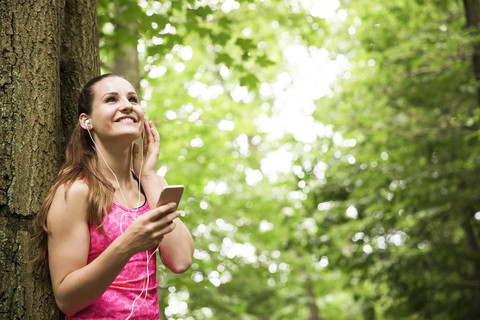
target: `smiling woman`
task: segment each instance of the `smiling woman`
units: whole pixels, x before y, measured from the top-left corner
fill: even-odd
[[[101,98],[93,100],[91,113],[88,116],[86,112],[81,113],[79,119],[81,124],[85,125],[85,121],[89,120],[93,129],[93,136],[95,140],[99,137],[101,141],[111,138],[115,139],[126,138],[127,143],[134,136],[139,137],[143,128],[144,116],[143,111],[139,104],[139,99],[132,85],[126,80],[120,77],[112,77],[107,77],[109,81],[99,81],[93,88],[93,95]],[[101,123],[101,126],[96,126],[97,123]]]
[[[101,319],[114,315],[116,319],[159,319],[159,308],[157,288],[155,253],[159,250],[162,262],[175,273],[185,272],[190,266],[193,253],[193,241],[189,231],[179,218],[179,213],[175,204],[171,203],[157,207],[150,207],[148,203],[156,203],[162,188],[168,183],[156,173],[160,138],[152,122],[146,121],[135,90],[129,82],[118,76],[108,74],[92,79],[80,93],[78,107],[79,120],[66,151],[66,160],[36,219],[37,236],[42,250],[38,260],[41,264],[48,259],[54,293],[59,308],[67,315],[66,319]],[[139,146],[132,142],[143,135],[143,157],[139,156]],[[133,159],[133,170],[129,166]]]

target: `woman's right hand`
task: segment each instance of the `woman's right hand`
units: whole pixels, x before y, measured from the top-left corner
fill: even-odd
[[[180,212],[176,211],[177,206],[174,202],[157,207],[140,216],[132,222],[122,235],[125,245],[125,249],[132,255],[136,253],[146,251],[158,246],[162,240],[164,236],[174,230],[175,226],[175,222],[172,221],[180,216]]]

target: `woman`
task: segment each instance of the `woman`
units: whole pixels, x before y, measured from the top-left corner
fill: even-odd
[[[174,202],[154,209],[162,189],[167,183],[162,177],[157,176],[156,170],[159,153],[159,135],[153,124],[145,119],[133,86],[123,78],[110,74],[94,78],[86,84],[79,97],[78,110],[79,120],[66,151],[66,159],[36,219],[37,236],[42,248],[39,260],[48,261],[55,298],[58,306],[66,315],[66,319],[159,319],[155,257],[157,247],[164,264],[175,273],[184,272],[190,267],[194,248],[191,234],[180,219]],[[139,145],[131,143],[143,134],[143,158],[139,154]],[[133,160],[133,172],[129,167]]]

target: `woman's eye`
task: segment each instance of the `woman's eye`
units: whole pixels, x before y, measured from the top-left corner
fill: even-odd
[[[138,99],[136,97],[132,97],[128,100],[131,102],[138,103]]]
[[[106,100],[107,103],[114,102],[116,101],[116,98],[114,97],[108,97]]]

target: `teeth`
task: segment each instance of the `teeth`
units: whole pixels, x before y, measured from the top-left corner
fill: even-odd
[[[134,121],[133,119],[129,118],[123,118],[118,121],[120,122],[124,122],[133,123]]]

